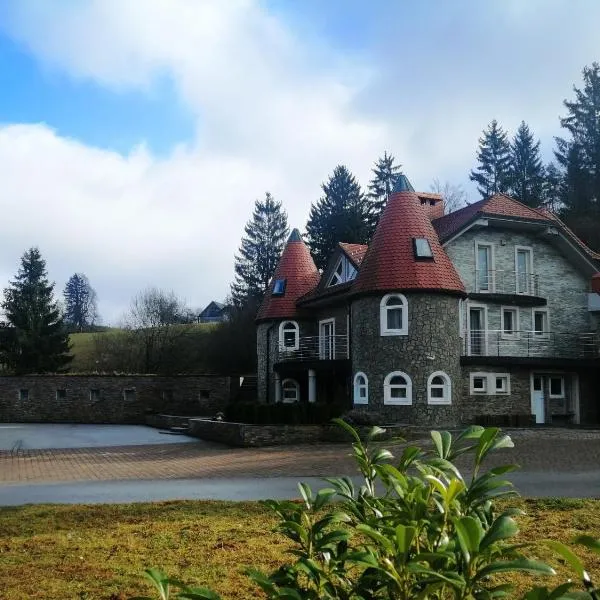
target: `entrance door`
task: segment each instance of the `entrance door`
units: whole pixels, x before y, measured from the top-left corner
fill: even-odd
[[[478,355],[480,356],[485,354],[485,338],[484,315],[484,308],[469,308],[469,331],[470,351],[470,355]]]
[[[320,360],[333,360],[335,357],[335,339],[334,334],[335,322],[332,318],[331,320],[321,321],[319,325],[320,355]]]
[[[531,399],[532,411],[535,416],[535,420],[536,424],[541,424],[545,423],[545,407],[543,387],[543,377],[539,375],[533,375],[532,400]]]

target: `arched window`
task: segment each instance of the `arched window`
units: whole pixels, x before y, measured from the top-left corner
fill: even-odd
[[[299,327],[297,322],[293,321],[285,321],[280,324],[279,331],[279,346],[281,351],[293,351],[299,349]]]
[[[368,379],[366,375],[362,372],[358,372],[355,376],[354,381],[354,404],[368,404]]]
[[[384,404],[397,405],[412,405],[412,383],[410,377],[403,372],[397,371],[387,375],[384,381]]]
[[[428,404],[451,404],[451,381],[449,376],[445,372],[439,371],[431,374],[428,379],[427,386],[427,390]]]
[[[405,296],[401,294],[388,294],[382,298],[380,305],[380,327],[382,336],[403,335],[408,335],[408,304]]]
[[[282,383],[282,402],[287,403],[291,403],[300,401],[300,394],[299,385],[297,381],[292,379],[285,379]]]

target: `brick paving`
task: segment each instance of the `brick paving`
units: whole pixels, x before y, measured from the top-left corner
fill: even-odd
[[[268,477],[294,477],[350,475],[357,473],[349,455],[349,446],[344,444],[329,444],[291,447],[251,448],[230,448],[205,442],[179,444],[43,450],[19,450],[15,452],[0,452],[0,483],[150,479]],[[527,471],[588,471],[600,469],[600,430],[538,429],[509,431],[515,443],[515,449],[499,451],[490,464],[516,462]],[[402,448],[399,444],[382,443],[397,455],[401,454]]]

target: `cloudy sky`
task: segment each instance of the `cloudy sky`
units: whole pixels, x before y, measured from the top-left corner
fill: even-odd
[[[104,323],[117,323],[135,293],[151,285],[174,291],[195,308],[226,297],[233,272],[233,258],[255,200],[270,190],[287,208],[290,224],[304,229],[311,202],[319,197],[320,185],[338,163],[345,163],[366,186],[373,161],[386,150],[394,154],[417,189],[428,190],[434,178],[465,186],[472,202],[479,198],[467,179],[481,131],[494,117],[511,133],[524,118],[541,140],[545,157],[550,158],[564,99],[570,97],[584,65],[600,59],[600,2],[581,0],[403,1],[379,0],[4,0],[0,4],[0,288],[15,274],[22,251],[37,244],[60,293],[72,272],[85,272],[97,292]]]

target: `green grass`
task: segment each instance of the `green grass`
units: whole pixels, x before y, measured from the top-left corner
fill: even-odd
[[[287,540],[272,532],[277,520],[268,510],[256,503],[183,501],[146,504],[77,506],[42,505],[0,509],[0,596],[3,600],[44,599],[101,599],[120,600],[151,591],[140,575],[146,567],[155,566],[189,583],[210,586],[229,600],[261,597],[242,571],[244,566],[255,566],[269,571],[286,561]],[[512,501],[528,514],[518,519],[521,529],[520,542],[549,538],[569,543],[575,535],[586,534],[600,537],[600,500],[549,500]],[[600,557],[576,548],[594,578],[600,580]],[[571,576],[565,565],[541,550],[536,554],[552,563],[562,579]],[[511,575],[510,579],[521,591],[532,581],[529,577]]]

